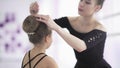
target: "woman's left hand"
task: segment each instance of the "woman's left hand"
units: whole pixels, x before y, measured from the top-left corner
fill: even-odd
[[[39,6],[37,2],[33,2],[32,4],[31,2],[30,9],[30,14],[33,15],[37,14],[39,11]]]

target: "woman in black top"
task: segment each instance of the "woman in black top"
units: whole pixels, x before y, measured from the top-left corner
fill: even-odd
[[[75,68],[111,68],[111,66],[104,60],[103,56],[104,48],[106,37],[106,31],[103,25],[94,18],[93,15],[101,9],[103,4],[104,0],[80,0],[78,8],[78,12],[79,16],[73,17],[63,17],[58,19],[52,20],[49,15],[36,15],[36,17],[40,18],[36,20],[41,21],[48,25],[52,30],[54,30],[67,42],[74,50],[77,61],[76,66],[75,64]],[[62,28],[66,28],[68,29],[70,33],[67,32],[62,29]]]

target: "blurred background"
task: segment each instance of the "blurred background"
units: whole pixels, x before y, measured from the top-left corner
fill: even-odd
[[[27,36],[22,29],[22,23],[25,18],[29,15],[29,7],[32,2],[36,1],[39,3],[40,7],[39,15],[40,14],[49,14],[53,19],[62,17],[67,16],[74,16],[78,15],[77,11],[79,0],[0,0],[0,68],[21,68],[21,65],[24,54],[32,47],[32,45],[29,41]],[[108,63],[113,67],[111,68],[120,68],[120,58],[119,60],[120,54],[120,29],[120,10],[119,6],[120,0],[105,0],[104,6],[103,7],[99,12],[95,14],[95,17],[107,28],[108,36],[106,41],[104,53],[104,57]],[[53,57],[58,64],[59,68],[74,68],[76,61],[73,50],[57,33],[53,31],[53,42],[51,46],[47,51],[47,54]]]

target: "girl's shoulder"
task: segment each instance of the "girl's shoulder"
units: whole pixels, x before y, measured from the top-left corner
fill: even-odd
[[[50,68],[58,68],[58,66],[56,62],[52,57],[48,56],[47,55],[44,59],[44,64],[48,64],[46,65]]]

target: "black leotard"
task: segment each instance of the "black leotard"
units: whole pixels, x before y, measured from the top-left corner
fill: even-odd
[[[35,56],[31,59],[30,58],[30,52],[29,50],[28,55],[29,59],[27,63],[23,65],[23,61],[22,63],[22,67],[20,68],[24,68],[28,65],[26,64],[29,64],[29,68],[33,68],[31,66],[31,61],[32,61],[37,57],[40,55],[44,54],[45,53],[40,53]],[[33,67],[34,68],[35,68],[40,61],[45,57],[48,56],[46,54],[41,58],[39,59]],[[24,59],[23,58],[23,60],[24,60]]]

